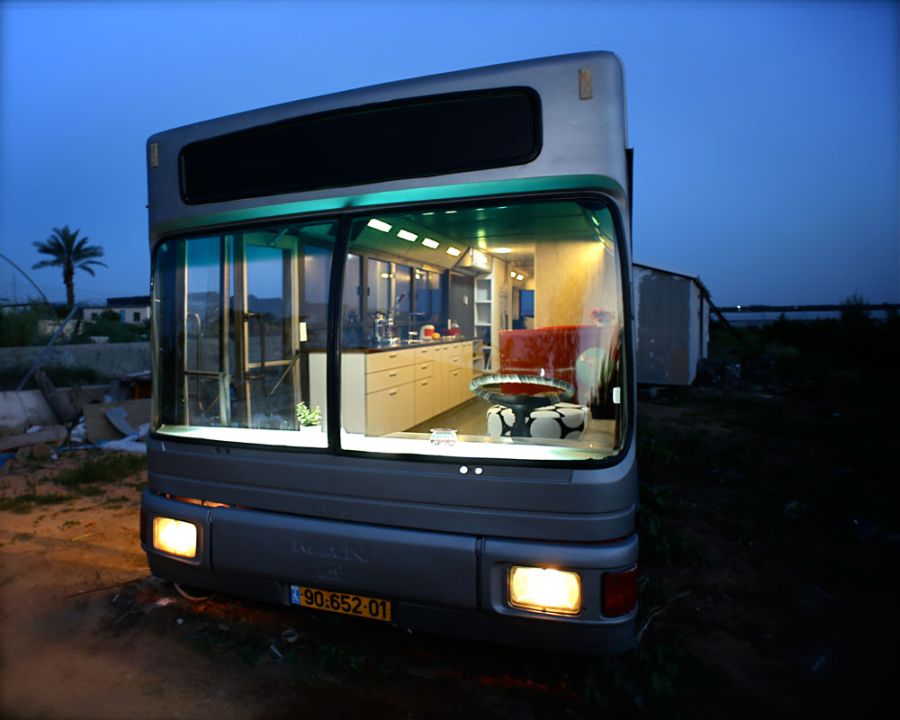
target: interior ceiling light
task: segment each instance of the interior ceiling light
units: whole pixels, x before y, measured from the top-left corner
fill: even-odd
[[[371,218],[367,224],[371,228],[384,232],[388,232],[392,229],[391,225],[385,222],[375,218]]]
[[[459,211],[455,210],[448,210],[444,212],[446,213],[444,214],[455,214]]]
[[[437,249],[440,245],[440,243],[430,238],[425,237],[422,241],[422,244],[427,247],[433,249]]]
[[[450,256],[456,257],[460,255],[462,251],[457,248],[451,246],[446,250],[447,254],[452,255]]]
[[[497,254],[507,254],[512,253],[512,249],[507,247],[498,247],[500,248],[495,248],[490,251],[494,253]]]
[[[412,242],[414,242],[418,239],[418,235],[404,229],[398,230],[397,236],[402,239]]]
[[[516,279],[520,281],[524,279],[524,275],[522,274],[517,274],[516,277]]]
[[[510,273],[510,277],[515,278],[517,274],[516,271],[511,271]]]

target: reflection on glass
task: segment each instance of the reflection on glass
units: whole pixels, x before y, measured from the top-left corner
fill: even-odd
[[[362,320],[361,265],[359,255],[349,254],[346,260],[342,296],[342,308],[341,312],[342,324],[342,343],[344,347],[361,347],[364,343],[365,336]]]
[[[339,441],[343,450],[450,458],[565,461],[596,460],[620,453],[628,422],[623,341],[624,318],[619,248],[613,215],[603,204],[566,200],[460,208],[454,214],[432,211],[378,215],[382,221],[438,243],[438,249],[373,228],[363,214],[354,219],[348,235],[349,249],[339,293],[341,396]],[[211,236],[168,240],[157,249],[154,274],[154,427],[163,434],[220,441],[292,447],[327,447],[327,374],[329,291],[336,222],[281,224]],[[478,248],[488,262],[473,263],[472,248]],[[449,246],[461,248],[459,257],[440,251]]]
[[[341,418],[343,448],[367,452],[414,454],[458,458],[500,458],[518,460],[588,460],[609,457],[620,450],[626,424],[621,341],[624,316],[616,231],[611,213],[605,206],[568,201],[532,203],[456,211],[453,218],[431,211],[380,216],[383,221],[463,251],[458,257],[369,228],[362,219],[353,230],[354,251],[367,259],[366,310],[372,324],[365,356],[345,355],[343,387],[352,389],[343,399]],[[441,278],[451,274],[458,281],[450,293],[451,309],[445,308]],[[490,349],[493,374],[483,378],[482,342]],[[477,247],[488,259],[487,268],[468,262]],[[454,432],[454,443],[445,441]]]
[[[298,421],[298,404],[325,409],[325,353],[328,295],[334,223],[272,227],[225,235],[167,241],[157,250],[153,282],[155,391],[154,426],[159,432],[187,437],[303,447],[326,447],[328,442],[322,426],[310,429]]]

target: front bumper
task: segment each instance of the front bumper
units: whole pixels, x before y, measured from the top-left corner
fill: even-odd
[[[636,565],[638,553],[637,535],[607,543],[547,543],[415,530],[228,507],[212,508],[176,501],[145,490],[142,499],[143,527],[151,527],[154,516],[170,517],[194,523],[198,529],[198,552],[192,561],[171,557],[155,549],[146,531],[141,541],[154,575],[177,582],[277,604],[289,605],[290,585],[308,585],[331,590],[385,598],[393,601],[393,624],[403,628],[576,653],[609,654],[625,651],[633,646],[636,609],[621,617],[605,618],[601,610],[601,583],[604,572],[625,570]],[[577,570],[582,580],[582,612],[576,617],[548,616],[509,606],[505,578],[510,565],[549,566]]]

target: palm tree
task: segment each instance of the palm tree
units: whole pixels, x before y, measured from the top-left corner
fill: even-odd
[[[105,255],[102,247],[88,244],[89,237],[78,238],[79,230],[71,231],[67,225],[62,228],[53,228],[53,232],[47,240],[40,242],[33,242],[39,253],[51,256],[52,259],[43,260],[33,265],[33,269],[38,269],[46,267],[62,267],[68,307],[73,306],[75,301],[74,288],[74,276],[75,270],[83,270],[92,276],[96,275],[92,267],[97,265],[107,267],[105,263],[97,259]]]

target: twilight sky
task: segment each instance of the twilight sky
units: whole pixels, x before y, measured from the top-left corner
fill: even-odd
[[[872,302],[900,302],[900,168],[898,89],[900,6],[897,1],[865,2],[602,2],[590,0],[413,2],[166,1],[0,2],[0,251],[22,266],[54,301],[65,299],[59,269],[30,270],[39,257],[31,244],[65,223],[104,247],[109,268],[75,276],[78,300],[149,292],[144,142],[152,132],[243,110],[393,80],[541,56],[590,50],[614,50],[625,63],[631,144],[636,148],[634,242],[635,260],[701,276],[718,304],[838,303],[856,291]],[[0,297],[21,300],[30,296],[25,281],[0,259]]]

